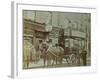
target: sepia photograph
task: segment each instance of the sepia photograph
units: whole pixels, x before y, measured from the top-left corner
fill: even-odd
[[[23,69],[27,69],[44,68],[48,68],[73,67],[91,66],[91,13],[87,13],[71,12],[52,11],[34,10],[24,10],[22,11],[23,27]]]

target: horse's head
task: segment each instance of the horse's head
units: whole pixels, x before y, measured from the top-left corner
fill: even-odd
[[[59,46],[60,53],[63,54],[64,54],[64,49],[63,48]]]

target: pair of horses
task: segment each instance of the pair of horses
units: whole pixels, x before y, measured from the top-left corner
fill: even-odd
[[[64,53],[64,49],[62,47],[58,46],[56,47],[51,47],[47,49],[47,50],[43,52],[43,57],[44,67],[47,66],[54,66],[54,64],[62,64],[63,55]]]

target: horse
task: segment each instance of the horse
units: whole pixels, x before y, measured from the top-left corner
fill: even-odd
[[[62,63],[62,61],[64,50],[62,47],[58,46],[59,47],[51,47],[46,50],[48,51],[45,51],[45,56],[44,65],[44,67],[47,61],[47,66],[52,65],[53,66],[56,61],[56,64],[58,64],[58,61],[61,65]]]

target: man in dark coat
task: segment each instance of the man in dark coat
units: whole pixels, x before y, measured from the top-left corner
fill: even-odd
[[[87,64],[87,59],[86,61],[87,57],[87,51],[82,51],[81,57],[83,61],[83,65],[86,66]]]

